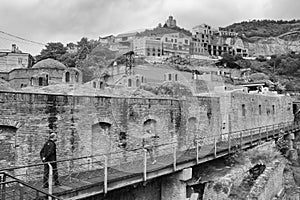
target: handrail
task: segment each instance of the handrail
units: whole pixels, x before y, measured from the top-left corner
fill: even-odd
[[[11,178],[15,180],[3,182],[0,182],[0,185],[6,184],[10,183],[15,182],[19,183],[27,187],[29,187],[29,188],[39,192],[43,194],[51,197],[58,200],[62,200],[60,198],[55,196],[51,194],[49,194],[37,188],[35,188],[32,186],[17,178],[5,172],[1,171],[0,170],[0,174],[2,174]]]
[[[240,133],[241,131],[245,132],[246,131],[257,130],[261,128],[272,127],[272,128],[277,125],[277,129],[284,128],[279,125],[294,124],[295,122],[290,121],[292,122],[281,122],[277,124],[274,124],[268,125],[252,128],[242,130],[227,132],[229,133],[222,133],[218,135],[211,135],[208,137],[221,137],[224,135],[231,135],[236,133]],[[105,153],[93,155],[85,156],[74,158],[69,158],[48,162],[51,163],[57,163],[61,162],[78,160],[90,158],[112,155],[123,153],[123,151],[117,151],[115,152]],[[42,166],[46,163],[36,163],[38,164],[33,164],[27,165],[17,166],[6,168],[0,169],[2,171],[11,171],[16,169],[20,169],[26,167],[33,167],[38,166]],[[169,145],[174,143],[175,142],[171,142],[167,143],[156,145],[156,147],[165,146]],[[141,150],[143,150],[143,147],[138,147],[140,148],[136,148],[128,151],[131,152]],[[205,137],[203,138],[208,138],[206,137]]]

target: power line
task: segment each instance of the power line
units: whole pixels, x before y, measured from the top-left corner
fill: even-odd
[[[47,45],[39,42],[37,42],[23,38],[12,34],[8,33],[5,32],[0,30],[0,33],[13,37],[21,40],[36,44],[44,46]]]

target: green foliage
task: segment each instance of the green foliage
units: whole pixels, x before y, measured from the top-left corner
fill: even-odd
[[[292,20],[288,21],[280,20],[268,20],[264,19],[266,20],[259,20],[245,21],[237,23],[235,23],[227,27],[227,28],[232,29],[241,34],[242,35],[243,34],[247,37],[275,37],[290,31],[299,30],[299,28],[300,20]]]
[[[42,49],[41,54],[36,57],[37,61],[43,60],[49,58],[51,58],[56,60],[60,60],[60,57],[66,53],[67,49],[62,43],[58,42],[49,42],[45,47],[45,49]]]
[[[80,69],[83,73],[83,82],[89,81],[95,77],[95,73],[97,74],[112,62],[112,60],[116,58],[116,52],[110,51],[107,47],[103,46],[97,41],[93,40],[89,40],[84,36],[77,44],[69,43],[65,46],[61,42],[53,43],[48,43],[45,47],[37,57],[37,61],[44,60],[42,59],[51,58],[57,60],[61,62],[68,67],[76,67]],[[67,49],[73,50],[67,53]]]

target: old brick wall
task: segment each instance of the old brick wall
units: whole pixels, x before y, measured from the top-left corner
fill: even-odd
[[[257,127],[270,125],[288,121],[292,122],[294,118],[292,110],[292,101],[290,97],[286,96],[275,96],[255,94],[250,95],[246,93],[239,92],[231,93],[231,103],[227,106],[229,106],[230,126],[229,130],[234,131],[248,129]],[[242,104],[245,108],[245,114],[243,117],[243,113]],[[259,106],[261,106],[261,113],[259,110]]]
[[[58,69],[48,68],[50,69],[44,68],[21,68],[19,69],[15,69],[10,72],[9,73],[9,82],[12,87],[18,88],[22,85],[20,84],[25,84],[28,86],[30,85],[30,81],[31,77],[38,75],[42,73],[48,73],[49,75],[49,80],[62,82],[64,70]]]
[[[265,170],[258,178],[255,182],[254,186],[252,188],[247,197],[247,199],[252,200],[260,200],[271,199],[277,195],[284,186],[283,185],[283,173],[286,163],[283,159],[281,160],[276,160],[268,166],[267,166]]]
[[[117,154],[116,157],[132,156],[129,151],[141,147],[142,143],[143,132],[145,128],[145,122],[150,119],[155,122],[154,133],[159,137],[156,143],[161,144],[168,143],[175,140],[178,144],[178,149],[183,150],[190,147],[190,145],[197,134],[205,136],[212,134],[219,134],[220,116],[218,98],[200,97],[193,97],[186,100],[162,99],[130,98],[69,96],[44,94],[34,94],[7,92],[0,92],[0,104],[1,108],[0,119],[7,119],[16,121],[24,124],[16,130],[15,137],[15,143],[12,148],[16,151],[14,165],[25,165],[33,163],[40,162],[39,152],[48,136],[50,130],[55,130],[58,134],[58,139],[57,146],[59,159],[114,152],[119,151],[124,154]],[[196,119],[196,131],[189,133],[186,129],[188,119],[192,117]],[[120,145],[120,133],[126,136],[121,141],[127,145]]]

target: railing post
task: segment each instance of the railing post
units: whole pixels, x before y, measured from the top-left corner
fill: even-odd
[[[146,181],[147,179],[147,150],[145,149],[143,149],[143,180]]]
[[[174,143],[173,150],[173,170],[176,171],[176,146]]]
[[[24,200],[24,188],[22,184],[19,184],[20,198],[20,200]],[[51,200],[52,199],[49,195],[49,200]]]
[[[1,193],[1,200],[5,200],[6,192],[6,187],[5,180],[6,182],[6,177],[5,173],[3,173],[2,180],[3,184],[0,185]],[[0,181],[1,183],[1,178]]]
[[[196,144],[196,164],[200,163],[199,162],[199,142],[197,139]]]
[[[52,166],[48,161],[47,165],[48,163],[49,170],[48,185],[49,189],[48,187],[48,192],[51,196],[52,195],[52,191],[53,177],[53,168]],[[47,199],[52,200],[52,197],[50,196],[47,197],[49,198]]]
[[[214,157],[217,158],[217,141],[215,135],[214,138]]]
[[[243,138],[243,131],[241,131],[240,134],[240,148],[242,151]]]
[[[261,127],[259,127],[259,146],[261,143]]]
[[[272,132],[273,136],[273,140],[275,137],[275,124],[273,124],[273,130]]]
[[[252,132],[254,131],[250,130],[249,129],[250,135],[250,141],[251,147],[253,144],[253,137]]]
[[[108,179],[108,159],[107,155],[104,155],[104,194],[107,194],[108,186],[108,181],[107,183]]]
[[[231,132],[228,132],[228,151],[230,154],[231,150],[231,137],[230,139],[231,135]]]
[[[268,141],[268,133],[269,135],[268,131],[268,127],[266,127],[266,133],[267,137],[266,135],[266,141]]]

